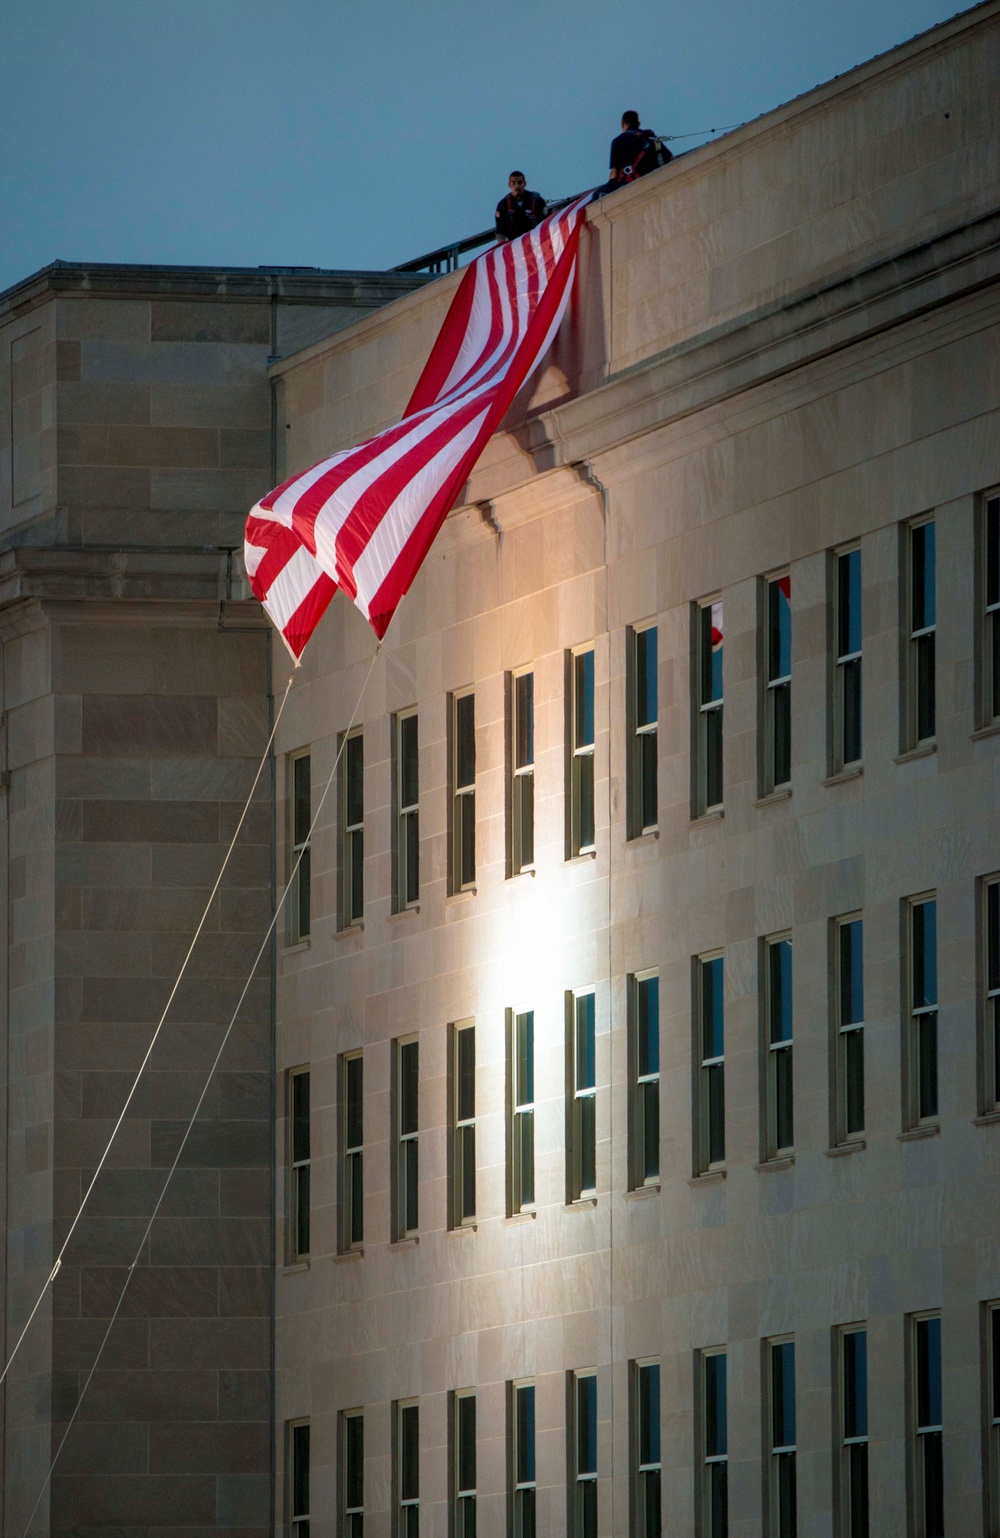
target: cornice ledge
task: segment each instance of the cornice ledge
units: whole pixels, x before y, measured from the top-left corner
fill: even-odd
[[[1000,212],[996,211],[815,291],[804,292],[738,318],[626,370],[587,394],[538,414],[527,422],[528,444],[540,472],[602,452],[851,345],[996,283],[1000,275]]]
[[[225,603],[231,618],[245,609],[248,615],[260,613],[256,600],[246,602],[248,595],[242,566],[232,560],[230,551],[211,549],[100,549],[81,547],[44,548],[19,546],[0,553],[0,608],[29,599],[63,602],[103,602],[211,604],[217,618],[221,604]]]

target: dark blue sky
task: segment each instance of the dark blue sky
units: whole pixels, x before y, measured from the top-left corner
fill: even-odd
[[[369,6],[331,0],[6,0],[0,9],[0,289],[54,260],[384,267],[484,227],[515,163],[547,197],[567,195],[604,178],[608,143],[623,108],[633,106],[661,133],[680,134],[747,120],[954,14],[953,0],[704,0],[696,4],[644,0],[460,3],[456,0],[387,0]]]

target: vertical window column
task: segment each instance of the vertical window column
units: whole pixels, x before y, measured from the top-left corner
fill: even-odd
[[[590,649],[570,656],[571,686],[571,736],[569,852],[572,857],[593,850],[595,843],[595,807],[594,803],[595,763],[595,710],[594,649]]]
[[[364,1524],[364,1418],[360,1410],[343,1413],[341,1420],[340,1452],[341,1466],[340,1471],[341,1529],[344,1538],[363,1538]]]
[[[568,996],[570,1035],[570,1144],[568,1165],[570,1170],[569,1197],[571,1201],[596,1194],[596,1056],[595,995],[589,993]]]
[[[791,646],[790,573],[785,573],[766,581],[764,724],[765,731],[763,793],[768,794],[789,784],[791,780]]]
[[[860,762],[862,757],[862,639],[861,616],[861,550],[855,548],[836,555],[836,650],[834,692],[834,735],[833,768],[835,773]]]
[[[695,699],[696,704],[694,797],[696,817],[717,809],[723,804],[723,605],[721,600],[707,600],[696,607]]]
[[[291,932],[289,939],[293,944],[308,939],[311,927],[311,858],[310,835],[312,817],[311,794],[311,757],[308,752],[292,758],[290,766],[292,783],[291,808],[291,831],[293,882],[290,898]]]
[[[696,1173],[704,1173],[725,1163],[724,1015],[724,961],[721,955],[696,959],[696,1012],[699,1066],[697,1073],[696,1102]]]
[[[534,676],[531,672],[515,675],[512,680],[511,730],[512,734],[510,759],[511,775],[511,851],[510,866],[512,875],[534,868]]]
[[[661,1504],[660,1365],[655,1362],[634,1362],[632,1374],[633,1408],[632,1426],[634,1506],[632,1516],[632,1538],[660,1538],[662,1526]]]
[[[659,1075],[660,1067],[658,993],[658,974],[649,973],[634,976],[630,992],[631,1037],[630,1048],[631,1103],[630,1108],[630,1184],[633,1189],[658,1184],[660,1171],[659,1150]]]
[[[570,1493],[570,1538],[598,1538],[597,1433],[597,1376],[593,1372],[571,1374],[572,1414],[571,1422],[572,1470],[572,1487]]]
[[[472,691],[452,696],[452,892],[469,890],[476,881],[476,813],[475,790],[476,764],[475,731],[475,697]]]
[[[914,900],[909,904],[910,976],[909,1027],[907,1049],[908,1071],[908,1125],[912,1127],[937,1120],[939,1110],[938,1071],[936,900],[930,896]]]
[[[658,822],[657,766],[658,754],[658,689],[657,626],[629,631],[629,672],[631,741],[628,768],[628,837],[633,838],[654,831]]]
[[[396,1201],[396,1238],[403,1239],[417,1232],[418,1225],[418,1117],[419,1045],[416,1039],[397,1042],[396,1067],[396,1162],[397,1178]]]
[[[343,1251],[361,1248],[364,1236],[363,1176],[363,1058],[360,1052],[343,1056],[342,1062],[342,1111],[341,1246]]]
[[[512,1423],[513,1443],[511,1451],[514,1538],[536,1538],[536,1469],[535,1446],[535,1385],[530,1383],[512,1385]]]
[[[841,1144],[863,1137],[865,1126],[864,1012],[863,922],[859,915],[836,921],[836,958],[835,1129],[836,1143]]]
[[[453,1126],[452,1175],[452,1226],[458,1227],[475,1222],[476,1216],[476,1107],[475,1086],[476,1062],[474,1022],[464,1022],[454,1027],[452,1060],[452,1104]]]
[[[701,1496],[702,1518],[700,1530],[703,1538],[728,1538],[728,1446],[727,1423],[727,1354],[723,1351],[702,1352],[701,1360],[702,1368],[701,1398],[702,1406],[702,1455],[703,1463]]]
[[[309,1538],[310,1520],[310,1424],[306,1422],[291,1423],[288,1428],[288,1461],[287,1480],[289,1525],[292,1538]]]
[[[310,1070],[298,1069],[289,1074],[288,1114],[289,1118],[289,1256],[292,1261],[307,1258],[310,1252],[310,1225],[311,1211],[310,1188],[311,1154],[310,1104],[311,1090]]]
[[[840,1462],[840,1513],[839,1538],[869,1538],[868,1432],[867,1389],[867,1333],[865,1328],[851,1328],[840,1332],[841,1451]]]
[[[797,1523],[796,1472],[796,1412],[795,1345],[790,1339],[768,1343],[769,1367],[770,1415],[769,1496],[770,1538],[796,1538]]]
[[[982,1053],[983,1069],[982,1078],[983,1086],[982,1109],[985,1114],[1000,1110],[1000,881],[994,880],[985,885],[985,978],[986,988],[983,1008]]]
[[[397,1438],[395,1463],[397,1506],[395,1538],[419,1538],[419,1492],[420,1488],[419,1453],[419,1406],[415,1403],[396,1403]]]
[[[766,1044],[765,1083],[766,1096],[765,1157],[771,1159],[790,1153],[794,1145],[793,1088],[792,945],[791,937],[783,936],[765,941],[765,1010]]]
[[[987,1478],[993,1530],[1000,1531],[1000,1302],[992,1302],[986,1309],[986,1384]]]
[[[454,1538],[476,1538],[477,1452],[476,1397],[474,1392],[461,1392],[453,1395],[453,1476],[454,1498]]]
[[[415,904],[419,897],[419,792],[418,719],[415,710],[395,717],[396,739],[395,765],[396,833],[396,907],[399,912]]]
[[[944,1538],[941,1322],[939,1314],[912,1318],[913,1388],[913,1478],[914,1538]]]
[[[1000,493],[992,492],[983,499],[981,542],[983,573],[981,588],[983,611],[981,654],[981,689],[980,726],[989,726],[1000,718]]]
[[[349,734],[345,744],[341,772],[341,887],[342,927],[346,928],[363,923],[364,907],[364,759],[362,730],[358,729]]]
[[[908,614],[907,747],[914,748],[934,741],[936,733],[936,542],[934,520],[928,520],[909,527],[908,590]]]
[[[508,1069],[508,1090],[510,1109],[509,1141],[510,1155],[510,1215],[533,1207],[535,1198],[534,1173],[534,1076],[533,1011],[511,1013],[509,1030]]]

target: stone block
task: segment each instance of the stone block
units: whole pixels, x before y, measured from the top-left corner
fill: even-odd
[[[149,1433],[149,1466],[152,1473],[230,1474],[258,1473],[266,1466],[269,1456],[269,1429],[266,1423],[235,1422],[201,1427],[160,1425],[152,1426]]]
[[[219,1286],[221,1273],[214,1267],[184,1267],[165,1264],[154,1267],[142,1266],[134,1272],[123,1302],[121,1317],[148,1319],[167,1317],[214,1317],[218,1311]],[[87,1267],[80,1272],[80,1311],[84,1317],[109,1318],[121,1293],[126,1273],[123,1268],[103,1267]]]
[[[218,809],[214,803],[198,803],[138,801],[99,802],[88,801],[80,803],[82,814],[82,838],[86,841],[200,843],[214,843],[219,835]]]
[[[269,347],[271,319],[269,303],[210,302],[200,301],[156,300],[151,305],[151,333],[153,342],[185,342],[252,343]]]
[[[85,697],[83,703],[83,749],[85,754],[110,757],[133,756],[147,758],[151,755],[186,753],[213,755],[217,744],[217,708],[214,700],[195,696],[158,697],[96,694]]]
[[[230,1267],[260,1266],[269,1262],[271,1245],[269,1223],[258,1219],[184,1219],[161,1219],[154,1227],[150,1240],[151,1263],[155,1266],[162,1264]]]
[[[155,1369],[189,1357],[198,1361],[199,1366],[230,1370],[265,1370],[269,1359],[269,1325],[265,1318],[217,1319],[202,1320],[196,1319],[163,1318],[150,1321],[150,1366]]]
[[[126,1523],[151,1524],[158,1527],[165,1523],[186,1524],[210,1523],[216,1518],[216,1498],[215,1481],[212,1477],[124,1476],[109,1478],[92,1475],[60,1478],[53,1486],[50,1510],[53,1529],[69,1526],[92,1528],[99,1522],[110,1528]]]
[[[150,422],[160,426],[230,429],[242,432],[267,432],[269,441],[271,409],[268,389],[264,379],[240,386],[212,385],[208,386],[155,384],[150,387]]]
[[[270,1130],[267,1123],[253,1121],[196,1122],[181,1155],[181,1168],[267,1167],[270,1155]],[[152,1125],[153,1165],[169,1165],[174,1157],[187,1124],[175,1121],[157,1120]]]

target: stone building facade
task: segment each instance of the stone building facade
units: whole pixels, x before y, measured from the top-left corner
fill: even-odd
[[[392,274],[54,265],[0,296],[0,634],[3,656],[0,900],[9,943],[2,948],[3,1050],[0,1056],[0,1337],[5,1361],[44,1282],[122,1107],[218,871],[269,736],[270,635],[240,580],[239,554],[247,507],[274,482],[268,360],[409,291],[421,281]],[[132,1261],[268,922],[272,899],[272,782],[266,771],[189,970],[61,1269],[0,1393],[0,1533],[20,1537],[38,1500],[32,1533],[148,1534],[268,1533],[271,1503],[272,997],[270,956],[259,968],[92,1381],[85,1384]],[[44,1478],[79,1402],[79,1414],[47,1490]]]
[[[309,841],[309,909],[296,883],[277,961],[276,1530],[303,1535],[467,1535],[540,1534],[666,1534],[924,1538],[1000,1532],[1000,1206],[1000,1104],[996,1052],[999,707],[991,605],[1000,599],[1000,386],[997,279],[1000,5],[993,0],[667,167],[590,210],[573,324],[488,449],[381,646],[341,595],[304,654],[278,734],[278,871]],[[274,365],[280,474],[357,440],[398,416],[459,279],[448,276]]]

